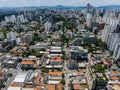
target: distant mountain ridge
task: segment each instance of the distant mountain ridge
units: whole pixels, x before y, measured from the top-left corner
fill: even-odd
[[[7,9],[11,8],[15,9],[24,8],[53,8],[58,9],[58,8],[62,9],[69,8],[67,9],[74,8],[78,8],[76,9],[82,8],[83,9],[87,7],[85,6],[65,6],[61,5],[58,5],[54,6],[32,6],[18,7],[0,7],[0,9]],[[100,6],[94,8],[99,8],[112,9],[120,9],[120,5],[106,5],[104,6]],[[94,7],[93,5],[92,7]]]
[[[101,8],[112,9],[120,9],[120,5],[107,5],[105,6],[100,6],[97,8]]]

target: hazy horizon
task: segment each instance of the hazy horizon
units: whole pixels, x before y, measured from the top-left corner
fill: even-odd
[[[23,7],[38,6],[54,6],[58,5],[69,6],[86,6],[87,4],[88,3],[89,3],[93,6],[97,6],[112,5],[120,5],[120,1],[116,0],[109,0],[111,1],[106,0],[102,0],[102,2],[99,0],[92,0],[92,3],[91,0],[0,0],[0,7]]]

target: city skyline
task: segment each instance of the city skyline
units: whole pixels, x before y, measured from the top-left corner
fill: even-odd
[[[101,2],[98,0],[93,0],[91,3],[91,0],[68,0],[70,1],[66,0],[0,0],[0,7],[17,7],[32,6],[54,6],[58,5],[69,6],[86,6],[87,3],[89,3],[94,6],[98,6],[111,5],[120,5],[120,1],[116,0],[110,0],[108,3],[108,0],[102,0],[102,2]]]
[[[0,0],[0,90],[120,90],[120,0],[102,0],[100,3],[100,0],[38,0]]]

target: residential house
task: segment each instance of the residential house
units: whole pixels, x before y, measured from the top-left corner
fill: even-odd
[[[2,65],[5,67],[11,68],[15,68],[19,62],[19,58],[16,56],[10,56],[12,57],[8,58],[7,57],[3,60]]]
[[[57,71],[55,72],[49,72],[48,75],[48,79],[51,80],[61,80],[62,78],[62,72],[61,71]]]
[[[35,60],[23,60],[20,64],[21,69],[24,70],[29,69],[33,69],[37,68],[37,64]]]

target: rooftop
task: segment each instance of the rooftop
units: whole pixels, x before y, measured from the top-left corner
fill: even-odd
[[[58,61],[56,62],[62,62],[62,58],[60,57],[54,57],[56,58],[52,58],[51,57],[50,62]]]
[[[21,90],[21,87],[11,87],[11,86],[6,90]]]
[[[119,80],[119,77],[117,76],[111,76],[111,79],[115,81],[115,80]]]
[[[31,60],[25,60],[20,63],[22,64],[33,64],[35,63]]]
[[[82,70],[78,72],[77,71],[76,75],[84,75],[85,71],[83,70]]]
[[[62,72],[58,71],[56,72],[49,72],[48,74],[52,76],[62,76]]]
[[[83,89],[89,90],[87,88],[87,85],[74,85],[74,90],[78,90]]]
[[[46,90],[55,90],[55,85],[49,84],[47,85],[46,86]]]
[[[111,66],[111,63],[107,60],[104,58],[101,59],[103,63],[109,66]]]

